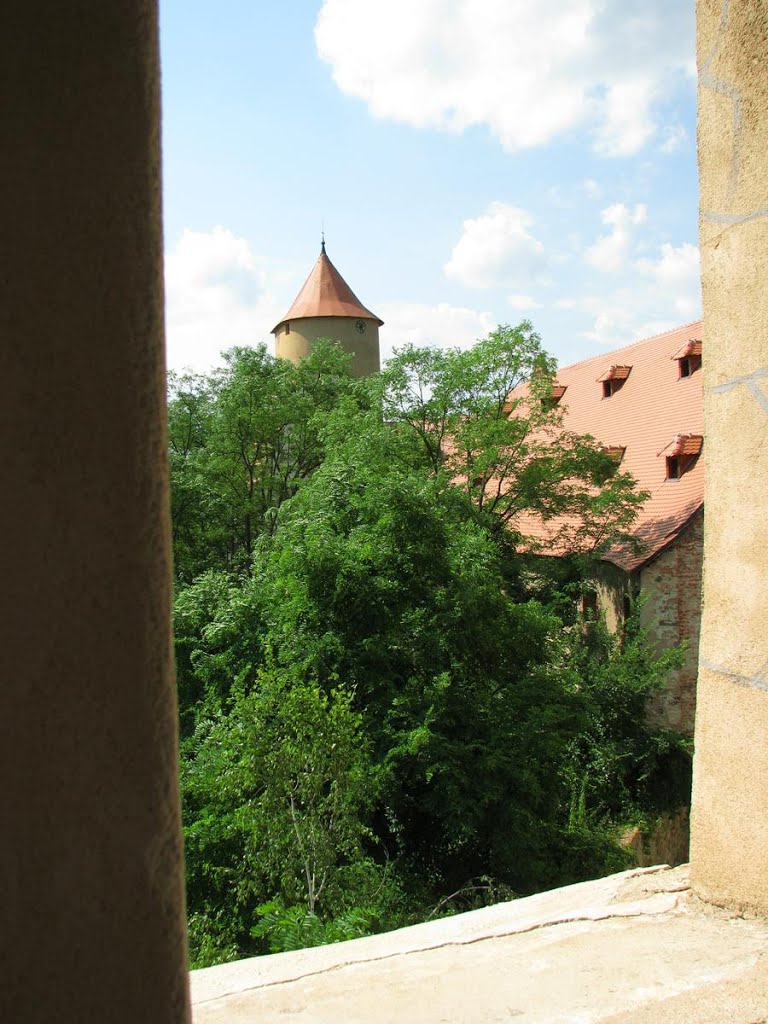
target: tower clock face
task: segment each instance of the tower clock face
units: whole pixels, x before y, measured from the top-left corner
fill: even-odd
[[[355,328],[358,333],[363,334],[366,329],[366,324],[364,320],[358,319],[355,323]]]

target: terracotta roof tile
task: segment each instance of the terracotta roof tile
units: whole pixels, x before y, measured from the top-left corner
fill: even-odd
[[[276,333],[285,322],[308,317],[351,317],[374,320],[379,326],[383,326],[383,321],[362,305],[328,257],[323,244],[320,256],[289,310],[273,329],[271,333]]]
[[[615,548],[605,558],[630,571],[650,560],[675,539],[704,501],[704,459],[694,460],[678,479],[667,479],[665,461],[657,456],[677,443],[681,454],[699,454],[703,432],[703,394],[701,369],[681,378],[673,360],[676,354],[693,340],[700,344],[703,323],[697,322],[633,344],[609,355],[618,358],[612,367],[632,367],[621,389],[606,398],[599,382],[608,362],[605,353],[557,370],[557,385],[567,387],[567,399],[560,403],[564,411],[563,424],[566,430],[591,435],[608,449],[625,447],[621,469],[635,476],[639,489],[651,492],[632,531],[646,547],[640,555]],[[519,527],[545,545],[548,537],[553,537],[557,526],[526,517]]]

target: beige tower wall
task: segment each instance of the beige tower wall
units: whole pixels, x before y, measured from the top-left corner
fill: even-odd
[[[159,86],[155,1],[5,0],[0,7],[0,153],[0,280],[0,453],[2,558],[0,682],[0,1018],[4,1024],[184,1024],[188,1011],[174,680],[170,641],[170,559],[164,378]]]
[[[373,320],[365,320],[365,331],[361,334],[355,327],[358,318],[328,317],[307,317],[289,321],[290,333],[285,334],[285,324],[281,325],[276,335],[276,356],[296,363],[308,355],[314,342],[324,337],[340,343],[344,351],[353,355],[352,371],[355,376],[366,376],[380,371],[380,362],[378,324]]]
[[[707,343],[704,365],[707,478],[705,505],[705,554],[691,844],[692,875],[695,891],[710,901],[768,911],[768,442],[768,63],[768,10],[762,0],[699,0],[698,7],[700,222],[703,293]]]

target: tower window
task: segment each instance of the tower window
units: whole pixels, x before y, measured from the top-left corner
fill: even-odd
[[[290,323],[286,321],[285,328],[285,333],[286,335],[290,334]]]

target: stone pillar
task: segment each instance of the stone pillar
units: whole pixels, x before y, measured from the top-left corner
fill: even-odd
[[[700,228],[705,331],[704,367],[706,456],[705,543],[702,626],[697,709],[691,852],[693,886],[700,896],[713,902],[768,912],[768,442],[768,32],[768,8],[762,0],[698,0],[699,123],[698,142],[701,189]]]
[[[3,556],[0,601],[0,1021],[32,1023],[176,1024],[189,1018],[177,780],[175,706],[169,625],[170,565],[165,455],[163,313],[157,19],[154,0],[5,0],[0,10],[0,463]]]

